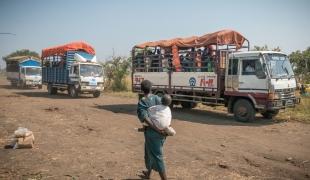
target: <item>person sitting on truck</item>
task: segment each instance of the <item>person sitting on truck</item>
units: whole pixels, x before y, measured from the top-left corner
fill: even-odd
[[[182,67],[183,71],[185,72],[189,72],[190,64],[191,63],[189,59],[189,55],[187,53],[184,58],[183,56]]]
[[[247,73],[251,73],[255,72],[255,70],[253,66],[249,63],[247,63],[245,69],[246,74]]]
[[[202,49],[198,49],[196,53],[195,59],[196,69],[197,72],[201,72],[202,59],[201,50]]]

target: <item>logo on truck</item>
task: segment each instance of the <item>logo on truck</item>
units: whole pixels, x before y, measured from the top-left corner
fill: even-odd
[[[192,76],[189,80],[190,87],[191,86],[195,86],[196,84],[196,79],[193,77]]]

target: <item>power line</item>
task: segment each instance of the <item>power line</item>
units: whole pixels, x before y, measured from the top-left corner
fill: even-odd
[[[12,35],[16,36],[16,34],[12,33],[3,32],[3,33],[0,32],[1,35]]]

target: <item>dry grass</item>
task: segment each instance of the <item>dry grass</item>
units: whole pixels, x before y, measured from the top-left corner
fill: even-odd
[[[134,93],[130,91],[122,91],[118,92],[108,91],[103,93],[105,94],[105,95],[117,97],[133,98],[138,98],[138,94],[136,93]]]
[[[294,108],[289,108],[285,110],[283,111],[285,112],[280,112],[276,118],[276,119],[290,121],[298,121],[306,123],[310,123],[310,97],[303,97],[302,96],[301,103]]]

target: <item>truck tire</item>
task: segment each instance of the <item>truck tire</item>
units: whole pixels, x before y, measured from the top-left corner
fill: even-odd
[[[274,110],[272,111],[266,111],[261,113],[263,117],[267,119],[271,119],[276,116],[279,112],[279,110]]]
[[[69,95],[73,98],[77,98],[78,96],[78,92],[74,85],[71,85],[69,88]]]
[[[191,102],[181,101],[181,104],[182,108],[187,109],[191,109],[196,107],[197,105],[197,103],[193,102]]]
[[[234,104],[233,109],[234,117],[236,121],[245,122],[249,122],[254,120],[255,119],[255,115],[256,113],[254,108],[250,101],[249,101],[245,99],[238,99]]]
[[[47,87],[48,93],[49,95],[53,95],[57,94],[57,88],[54,87],[50,84],[49,83]]]
[[[93,93],[93,97],[98,98],[100,95],[100,91],[96,91]]]
[[[42,89],[42,85],[38,85],[38,89]]]
[[[17,87],[17,83],[16,82],[12,82],[11,80],[11,86],[13,87]]]

